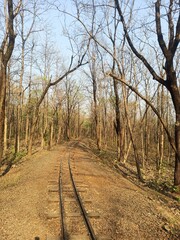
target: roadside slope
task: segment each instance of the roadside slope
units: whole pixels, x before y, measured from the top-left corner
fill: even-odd
[[[135,185],[107,166],[101,163],[101,161],[88,151],[88,152],[82,151],[85,150],[84,145],[77,143],[75,148],[71,150],[72,157],[74,160],[76,168],[79,169],[80,174],[77,174],[76,179],[80,181],[83,180],[89,186],[89,197],[93,202],[93,207],[95,211],[97,210],[100,214],[100,220],[95,221],[96,228],[99,236],[104,235],[109,237],[109,239],[120,240],[145,239],[143,240],[172,239],[179,239],[180,235],[178,229],[180,230],[180,211],[178,210],[179,204],[176,202],[149,189],[143,189]]]

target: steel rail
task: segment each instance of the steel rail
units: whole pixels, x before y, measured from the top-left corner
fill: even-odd
[[[70,158],[69,156],[68,162],[70,175],[74,191],[77,201],[81,210],[82,215],[84,219],[87,229],[89,233],[89,235],[91,239],[91,240],[95,240],[97,239],[95,235],[94,231],[90,222],[88,218],[88,216],[83,204],[81,198],[79,194],[76,186],[75,183],[72,172],[70,164]]]
[[[64,240],[68,239],[66,238],[66,234],[64,233],[66,233],[65,229],[64,218],[64,208],[63,201],[62,186],[62,161],[61,159],[60,165],[59,180],[59,195],[60,201],[59,206],[60,204],[61,221],[62,238]]]

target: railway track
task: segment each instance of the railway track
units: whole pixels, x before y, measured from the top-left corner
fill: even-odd
[[[72,239],[72,240],[76,239],[76,240],[80,239],[84,240],[88,239],[95,240],[97,239],[95,235],[94,231],[83,203],[83,201],[80,195],[79,191],[84,192],[82,191],[86,191],[86,189],[84,189],[84,184],[83,186],[81,182],[78,183],[79,186],[77,188],[77,184],[74,179],[71,163],[70,155],[70,153],[67,161],[61,161],[59,180],[59,187],[60,205],[61,219],[62,239],[65,240]]]
[[[71,147],[70,147],[64,157],[60,162],[60,168],[57,164],[54,170],[57,176],[58,173],[58,178],[55,180],[51,180],[50,183],[51,184],[49,189],[50,193],[58,193],[59,202],[59,208],[56,212],[49,214],[49,219],[55,218],[60,220],[60,235],[56,237],[52,237],[48,236],[46,240],[97,240],[94,230],[91,224],[90,218],[95,217],[92,213],[91,216],[86,210],[84,205],[92,202],[85,198],[82,198],[82,194],[86,192],[88,186],[83,183],[83,181],[75,181],[74,177],[77,173],[74,165],[73,167],[74,162],[72,160],[73,156],[72,153],[70,154]],[[57,195],[52,199],[51,197],[51,202],[56,201],[57,203]]]

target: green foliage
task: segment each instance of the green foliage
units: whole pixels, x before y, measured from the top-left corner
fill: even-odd
[[[179,187],[177,186],[173,186],[172,188],[173,192],[178,193],[179,191]],[[180,201],[180,198],[179,199]]]
[[[83,128],[87,129],[91,127],[92,124],[90,120],[86,119],[83,123]]]
[[[24,151],[21,151],[17,153],[16,152],[16,156],[13,162],[13,164],[15,164],[19,162],[22,158],[26,156],[27,152],[28,151],[22,150]]]

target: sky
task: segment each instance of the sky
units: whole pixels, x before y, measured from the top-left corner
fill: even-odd
[[[45,17],[47,19],[48,25],[52,27],[53,37],[54,40],[61,52],[65,57],[69,56],[71,53],[69,42],[69,40],[63,34],[63,27],[65,23],[64,20],[65,19],[67,27],[69,24],[72,28],[72,25],[70,24],[73,20],[73,18],[67,15],[66,15],[64,19],[64,15],[56,10],[52,10],[48,12],[47,13]],[[62,2],[60,8],[64,10],[65,9],[66,11],[71,13],[75,11],[75,9],[71,0],[67,0],[65,1],[61,0],[60,2]],[[136,0],[135,3],[135,9],[143,8],[146,1],[142,0]],[[139,17],[140,15],[142,16],[144,11],[140,10],[138,12]]]
[[[60,51],[61,56],[63,56],[63,61],[68,65],[70,61],[72,53],[71,52],[70,44],[68,38],[64,36],[63,29],[65,22],[68,29],[71,34],[72,34],[72,30],[76,30],[76,26],[71,24],[73,20],[73,18],[67,15],[64,19],[64,15],[60,12],[57,11],[57,9],[53,8],[51,10],[47,11],[43,14],[42,27],[43,30],[45,24],[49,30],[49,43],[51,42],[55,49]],[[61,1],[56,1],[61,4],[60,8],[63,10],[65,9],[66,11],[71,13],[76,11],[75,10],[71,0],[65,0],[67,1],[59,0]],[[135,3],[136,3],[135,8],[136,10],[140,8],[140,9],[144,8],[146,4],[144,4],[150,1],[140,0],[136,0]],[[137,18],[142,19],[143,19],[144,11],[145,13],[146,9],[144,10],[140,10],[136,11],[136,15],[134,15],[134,20],[135,22]],[[40,40],[40,44],[45,40],[43,39],[45,34],[41,31],[36,35],[38,35]],[[37,28],[39,28],[39,22],[37,22]],[[141,35],[141,29],[140,27],[139,32]],[[70,30],[69,28],[69,24],[71,28]],[[98,1],[97,0],[94,2],[96,3]],[[53,1],[55,0],[50,0]]]

